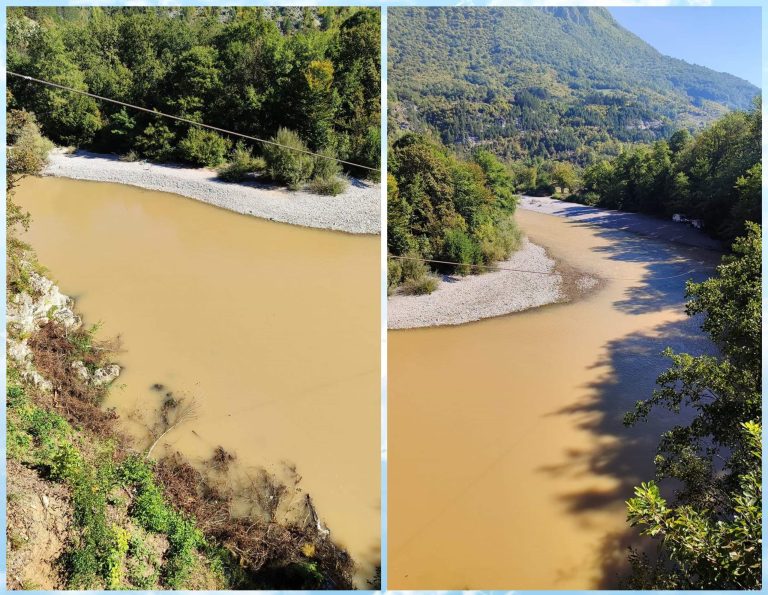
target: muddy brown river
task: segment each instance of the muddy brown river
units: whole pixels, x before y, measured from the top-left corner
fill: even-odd
[[[161,399],[153,384],[198,402],[198,416],[167,435],[164,442],[197,463],[209,458],[217,445],[236,455],[239,469],[265,467],[279,476],[294,464],[303,491],[309,493],[335,541],[346,547],[359,565],[358,580],[362,586],[380,557],[380,325],[379,238],[300,228],[239,215],[175,195],[120,185],[51,178],[26,179],[17,191],[17,200],[32,213],[33,224],[26,238],[63,292],[74,297],[88,325],[102,320],[101,337],[121,336],[122,350],[117,359],[124,369],[105,406],[116,407],[127,429],[139,439],[146,438],[146,426]]]
[[[606,278],[604,286],[588,298],[461,326],[389,332],[388,339],[388,539],[389,587],[395,589],[584,589],[617,587],[634,534],[627,527],[624,501],[632,495],[633,486],[653,477],[652,462],[659,434],[672,423],[673,416],[657,410],[653,421],[631,429],[622,426],[622,416],[639,399],[650,396],[657,375],[668,366],[660,352],[667,346],[693,353],[711,350],[694,321],[683,315],[685,279],[703,280],[721,256],[715,252],[671,244],[622,231],[597,228],[552,215],[518,210],[517,219],[532,240],[548,248],[552,255],[578,268]],[[696,273],[669,278],[693,268]]]

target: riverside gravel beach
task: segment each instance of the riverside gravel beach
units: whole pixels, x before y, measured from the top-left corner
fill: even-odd
[[[126,184],[152,190],[177,194],[243,214],[294,225],[340,231],[355,234],[380,234],[380,184],[352,178],[346,190],[338,196],[322,196],[303,191],[293,191],[256,181],[247,183],[227,183],[216,178],[216,171],[205,168],[190,168],[179,165],[159,164],[142,161],[130,162],[120,160],[117,156],[79,151],[69,153],[60,148],[51,152],[44,175],[84,180]]]
[[[467,276],[443,275],[439,287],[432,294],[417,296],[395,295],[388,299],[388,329],[402,329],[461,324],[522,311],[554,303],[567,302],[596,288],[600,282],[597,277],[576,271],[565,272],[567,264],[557,262],[548,256],[544,248],[526,239],[520,249],[507,260],[498,264],[500,270],[484,274]],[[596,208],[547,197],[521,196],[519,209],[567,219],[575,224],[618,230],[672,243],[714,250],[722,249],[718,241],[687,225],[640,214]],[[519,272],[500,269],[518,269],[531,272]]]

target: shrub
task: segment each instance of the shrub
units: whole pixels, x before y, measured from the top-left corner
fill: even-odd
[[[403,272],[401,262],[399,259],[388,258],[387,273],[387,292],[389,296],[396,290],[402,279]]]
[[[120,161],[129,162],[136,162],[141,159],[140,155],[135,151],[131,149],[126,153],[120,156],[119,159]]]
[[[318,153],[322,156],[315,156],[312,175],[313,179],[331,179],[341,174],[342,172],[341,164],[335,160],[335,154],[326,148]]]
[[[402,272],[402,280],[415,279],[424,276],[430,272],[426,263],[421,260],[418,252],[413,251],[406,254],[400,261]]]
[[[300,152],[308,149],[296,133],[286,128],[280,128],[275,136],[271,140],[279,145],[266,145],[264,153],[268,174],[274,181],[285,184],[291,189],[296,190],[311,177],[314,166],[314,159],[310,154]]]
[[[477,262],[479,255],[479,250],[477,245],[469,235],[461,229],[454,228],[446,231],[444,235],[444,252],[445,260],[453,262],[462,263],[455,267],[455,273],[462,275],[467,275],[473,271],[473,267],[468,266]]]
[[[401,286],[402,293],[409,295],[420,295],[429,294],[436,290],[439,284],[439,279],[434,275],[429,273],[420,277],[409,279],[404,282]]]
[[[38,173],[44,168],[47,162],[49,152],[54,145],[41,134],[34,115],[22,110],[11,110],[7,116],[7,123],[8,131],[7,135],[9,146],[7,153],[7,171],[9,175],[14,176],[30,173]]]
[[[230,149],[232,144],[230,140],[212,131],[193,126],[188,129],[187,135],[179,144],[179,150],[183,159],[197,165],[211,167],[215,167],[224,162],[226,154]]]
[[[315,194],[333,196],[339,195],[345,191],[349,184],[346,177],[338,177],[326,178],[316,178],[311,181],[309,185],[309,190]]]
[[[401,278],[402,282],[400,286],[401,292],[407,295],[417,295],[428,294],[434,291],[439,285],[439,279],[431,273],[429,268],[422,260],[418,260],[419,256],[417,252],[412,252],[406,255],[408,257],[399,261],[402,273]]]
[[[218,170],[217,178],[230,182],[241,182],[247,179],[251,173],[264,170],[266,167],[266,163],[262,157],[254,157],[249,149],[242,142],[238,142],[233,151],[229,162]]]
[[[161,161],[169,159],[174,155],[175,134],[164,124],[149,124],[144,130],[142,134],[136,139],[136,145],[140,153],[147,158]]]
[[[519,248],[522,239],[522,235],[513,218],[506,217],[494,225],[490,223],[479,226],[474,233],[477,244],[478,256],[478,262],[485,264],[491,264],[508,258],[513,251]],[[482,272],[482,269],[475,268],[473,272]]]

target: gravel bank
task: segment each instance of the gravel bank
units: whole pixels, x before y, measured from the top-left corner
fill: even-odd
[[[69,154],[57,149],[51,153],[45,175],[83,180],[122,183],[151,190],[174,193],[243,214],[301,226],[334,230],[357,234],[379,234],[381,229],[380,220],[380,184],[353,179],[345,193],[334,197],[321,196],[301,191],[294,192],[257,182],[242,184],[227,183],[217,180],[214,170],[143,162],[124,162],[113,156],[79,151]]]
[[[722,250],[722,244],[699,230],[684,224],[636,213],[632,213],[587,206],[546,197],[521,196],[519,208],[567,218],[572,221],[587,225],[592,225],[634,233],[652,238],[695,247],[717,250]]]
[[[574,291],[581,292],[589,291],[597,285],[597,279],[570,271],[564,273],[559,270],[557,262],[548,256],[544,248],[525,239],[521,248],[498,266],[507,269],[515,268],[538,273],[516,272],[501,270],[478,275],[460,276],[443,276],[439,288],[430,295],[416,296],[394,295],[388,299],[388,329],[400,329],[461,324],[572,299]]]

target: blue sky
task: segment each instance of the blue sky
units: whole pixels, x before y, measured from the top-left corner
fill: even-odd
[[[621,25],[649,43],[662,53],[719,71],[731,73],[761,87],[761,15],[759,7],[614,7],[609,9],[613,16]]]

